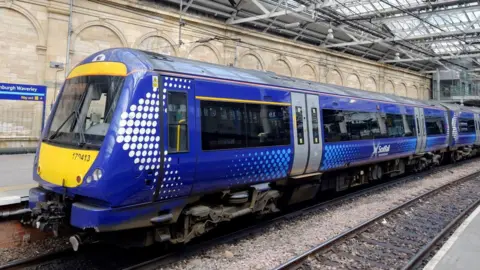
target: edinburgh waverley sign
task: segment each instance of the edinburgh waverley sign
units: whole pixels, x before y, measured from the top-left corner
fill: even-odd
[[[31,85],[0,83],[0,99],[15,100],[39,101],[45,102],[46,92],[46,86],[38,85]]]

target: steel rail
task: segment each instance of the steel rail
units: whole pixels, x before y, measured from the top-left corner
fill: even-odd
[[[405,270],[413,269],[417,266],[426,258],[428,254],[434,250],[439,242],[443,239],[445,239],[448,234],[449,233],[456,229],[457,225],[467,217],[474,209],[480,205],[480,198],[475,202],[473,203],[458,216],[453,220],[433,239],[424,246],[402,269]]]
[[[396,179],[395,178],[385,182],[374,183],[359,190],[322,202],[311,205],[271,218],[262,221],[242,229],[227,233],[203,242],[196,243],[190,246],[182,246],[169,253],[123,268],[125,270],[147,269],[152,266],[156,267],[166,265],[174,262],[189,255],[219,244],[229,243],[247,236],[257,233],[266,227],[281,221],[294,218],[337,205],[342,203],[382,189],[387,189],[402,184],[413,181],[417,181],[422,178],[442,171],[447,171],[452,168],[462,165],[478,162],[479,158],[473,158],[450,164],[443,165],[435,168],[417,173],[410,174]],[[28,266],[39,265],[43,263],[65,257],[72,256],[79,253],[69,249],[42,254],[34,257],[11,261],[3,265],[0,265],[0,270],[9,269],[22,269]],[[86,250],[87,244],[83,246],[82,250]],[[89,244],[94,245],[95,243]]]
[[[421,195],[411,199],[366,221],[332,238],[309,250],[301,254],[274,268],[274,270],[280,270],[293,269],[314,254],[319,253],[326,250],[332,246],[362,232],[369,227],[369,226],[399,210],[408,206],[422,199],[444,190],[452,186],[457,185],[476,177],[480,176],[480,172],[476,172],[458,179],[431,190]],[[415,264],[421,256],[420,254],[418,259],[414,257],[415,261],[411,264]],[[433,247],[427,247],[422,253],[426,252]],[[436,237],[435,241],[439,241]],[[444,235],[447,232],[443,232]],[[434,245],[433,243],[428,245]]]
[[[292,212],[283,214],[277,217],[255,224],[246,228],[229,233],[185,248],[177,252],[162,255],[156,258],[133,265],[122,270],[129,270],[152,269],[165,266],[187,257],[195,253],[213,246],[232,242],[257,233],[268,226],[279,222],[285,220],[294,218],[337,205],[342,203],[382,189],[387,189],[406,182],[415,181],[427,176],[443,171],[446,171],[454,167],[465,164],[473,163],[480,158],[473,158],[475,159],[465,160],[452,164],[445,165],[429,170],[405,176],[382,183],[378,183],[373,186],[366,188],[323,202],[318,203]],[[460,179],[454,180],[459,181]]]

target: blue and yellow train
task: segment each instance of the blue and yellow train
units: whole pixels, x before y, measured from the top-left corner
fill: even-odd
[[[162,242],[185,243],[222,223],[246,215],[260,215],[277,211],[283,206],[312,199],[325,190],[341,190],[413,171],[420,171],[445,161],[455,161],[476,155],[480,140],[479,109],[417,100],[280,76],[272,73],[211,64],[132,49],[118,48],[101,51],[85,59],[70,72],[52,109],[35,156],[33,178],[40,185],[30,191],[30,213],[28,222],[39,229],[56,231],[64,225],[88,234],[136,231],[144,243]],[[70,238],[75,247],[81,239],[79,234]]]

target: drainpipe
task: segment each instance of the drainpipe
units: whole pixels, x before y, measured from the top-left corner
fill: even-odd
[[[67,74],[70,68],[70,49],[72,30],[72,19],[73,5],[73,1],[75,0],[70,0],[69,11],[68,33],[67,40],[66,60],[65,71],[65,78],[66,78],[68,74]]]

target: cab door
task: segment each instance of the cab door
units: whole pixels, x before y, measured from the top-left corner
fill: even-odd
[[[292,168],[289,176],[294,176],[303,174],[305,171],[308,159],[309,146],[307,110],[306,103],[306,95],[301,93],[291,93],[293,121],[294,145],[294,159]]]
[[[426,134],[425,119],[424,112],[423,108],[416,108],[418,107],[414,108],[416,126],[417,128],[417,140],[416,153],[422,153],[425,151],[426,143]]]
[[[195,103],[194,80],[177,77],[163,76],[161,90],[161,108],[163,109],[160,113],[161,123],[163,130],[161,139],[163,147],[162,157],[163,165],[157,186],[156,200],[164,200],[189,195],[193,184],[195,169],[196,155],[192,148],[192,143],[194,139],[195,115]]]

